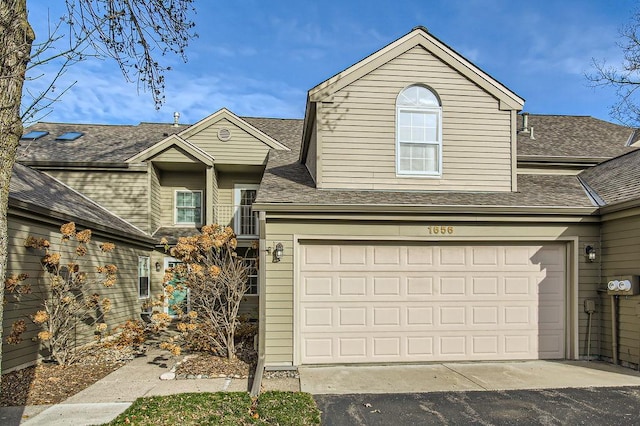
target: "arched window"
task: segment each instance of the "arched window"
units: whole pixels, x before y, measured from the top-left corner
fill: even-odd
[[[396,147],[397,175],[417,175],[440,176],[442,160],[441,156],[442,146],[442,134],[441,130],[442,116],[442,110],[439,98],[434,92],[424,86],[412,85],[401,91],[397,98],[396,105],[397,122],[396,135],[397,143]]]

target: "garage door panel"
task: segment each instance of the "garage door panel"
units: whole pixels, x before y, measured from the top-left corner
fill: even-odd
[[[310,336],[306,339],[302,354],[308,363],[332,363],[339,358],[341,363],[362,362],[406,362],[430,360],[447,361],[482,360],[491,360],[502,359],[505,353],[512,359],[538,359],[538,341],[540,337],[531,332],[520,334],[502,334],[486,331],[470,335],[463,332],[451,333],[446,336],[427,336],[420,334],[401,336],[389,332],[385,334],[350,337],[331,335]],[[543,336],[540,344],[550,349],[545,353],[551,358],[563,344],[556,336]]]
[[[338,296],[376,299],[393,300],[393,298],[403,298],[407,300],[420,299],[426,297],[445,300],[456,299],[480,300],[498,297],[511,300],[529,300],[534,297],[554,299],[563,298],[564,286],[563,276],[559,274],[547,277],[514,275],[508,272],[501,276],[494,273],[483,272],[462,274],[457,272],[432,273],[437,276],[425,276],[425,272],[371,272],[367,274],[363,272],[307,272],[302,278],[302,293],[307,300]]]
[[[301,361],[305,363],[434,361],[563,358],[565,333],[565,250],[563,245],[443,246],[394,246],[387,244],[346,244],[302,244],[300,264],[299,310],[298,337]]]
[[[399,326],[406,330],[419,329],[427,331],[436,331],[445,327],[447,331],[490,331],[498,327],[507,327],[513,330],[529,329],[532,323],[540,323],[539,329],[552,330],[563,330],[563,318],[558,314],[559,306],[549,307],[549,311],[540,309],[540,316],[544,318],[538,321],[538,311],[525,303],[507,303],[492,301],[476,301],[473,305],[457,302],[442,302],[435,304],[427,302],[399,302],[393,303],[364,301],[358,304],[351,302],[340,302],[323,306],[314,303],[300,305],[303,313],[300,329],[303,332],[309,331],[330,333],[339,330],[343,332],[370,333],[373,325],[378,331],[397,330]]]
[[[530,332],[503,335],[487,331],[473,335],[462,332],[453,332],[446,336],[427,336],[419,334],[411,334],[401,337],[393,332],[383,333],[373,336],[348,337],[332,335],[311,335],[305,340],[302,356],[309,363],[335,363],[339,358],[341,363],[366,362],[413,362],[436,359],[440,361],[484,360],[494,360],[507,354],[511,359],[537,359],[537,355],[538,337]],[[547,353],[551,358],[562,344],[555,336],[544,337]]]

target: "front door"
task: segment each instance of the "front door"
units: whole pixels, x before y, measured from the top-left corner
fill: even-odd
[[[175,275],[172,279],[166,283],[173,288],[172,294],[166,294],[166,288],[165,291],[165,296],[168,302],[165,306],[165,312],[173,317],[177,317],[179,312],[185,313],[189,311],[188,289],[181,279]],[[181,262],[173,258],[167,257],[165,260],[165,270],[172,268],[180,264]]]

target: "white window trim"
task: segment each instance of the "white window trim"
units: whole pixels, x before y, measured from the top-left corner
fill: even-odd
[[[257,297],[259,294],[260,287],[259,272],[257,268],[255,270],[255,274],[251,274],[246,278],[255,277],[256,279],[256,289],[255,293],[249,293],[249,288],[247,291],[244,296],[249,297]],[[254,261],[256,266],[257,266],[258,262],[258,260],[256,257]]]
[[[396,142],[396,175],[399,177],[417,177],[438,178],[442,177],[442,145],[442,107],[428,107],[410,106],[398,105],[396,100],[396,117],[395,134]],[[414,142],[426,145],[433,145],[437,146],[438,156],[437,171],[426,171],[422,172],[408,171],[401,170],[400,161],[400,146],[401,142],[399,138],[400,132],[399,133],[400,111],[414,112],[435,113],[437,116],[437,142]],[[405,90],[412,86],[407,86],[397,95],[399,96]],[[425,90],[429,90],[437,97],[436,93],[426,87]]]
[[[203,195],[203,190],[192,190],[182,189],[180,190],[174,190],[174,224],[178,226],[186,226],[193,225],[198,226],[202,225],[202,219],[204,214],[203,203],[204,202]],[[178,222],[178,210],[177,201],[178,193],[200,193],[200,212],[201,222]]]
[[[150,256],[138,256],[138,264],[137,273],[138,277],[137,282],[137,292],[139,300],[145,300],[151,298],[151,281],[150,260]],[[140,284],[143,277],[140,273],[141,263],[145,259],[147,268],[146,272],[147,284],[147,295],[142,297],[140,290]]]
[[[239,214],[241,198],[241,190],[259,190],[259,184],[234,184],[234,215],[233,220],[234,226],[234,230],[238,231],[240,227],[240,216]],[[255,237],[259,234],[240,234],[236,233],[238,237]],[[258,229],[255,230],[258,231]]]

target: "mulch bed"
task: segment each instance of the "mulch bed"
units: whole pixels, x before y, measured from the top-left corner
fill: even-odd
[[[69,367],[65,367],[53,364],[42,364],[35,367],[29,367],[6,374],[2,376],[0,399],[0,406],[14,406],[37,405],[56,404],[81,391],[120,367],[124,363],[106,363],[98,365],[76,365]]]
[[[254,375],[254,366],[238,358],[232,360],[214,355],[202,353],[202,354],[187,355],[183,361],[176,366],[176,378],[180,379],[191,378],[212,378],[223,377],[246,378]]]
[[[135,356],[132,350],[119,351],[112,349],[105,349],[87,354],[80,363],[65,367],[49,363],[44,363],[2,375],[0,388],[0,406],[48,405],[60,403],[113,372]],[[257,355],[250,344],[240,342],[236,348],[237,357],[230,361],[226,358],[204,353],[188,354],[177,367],[176,376],[182,378],[202,378],[229,377],[244,378],[253,376]]]
[[[226,377],[243,378],[252,377],[256,368],[257,358],[257,354],[253,347],[253,339],[246,339],[238,342],[235,349],[236,357],[230,361],[227,357],[222,357],[206,353],[198,353],[187,355],[176,367],[176,378],[180,379],[189,378],[207,378]]]

